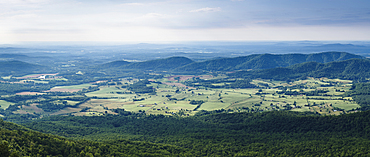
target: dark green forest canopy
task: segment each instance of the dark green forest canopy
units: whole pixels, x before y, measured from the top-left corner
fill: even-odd
[[[106,141],[105,143],[82,140],[76,141],[53,135],[33,131],[12,123],[6,122],[0,119],[0,154],[5,157],[10,156],[60,156],[77,157],[94,156],[98,157],[103,156],[179,156],[177,155],[185,156],[189,156],[185,149],[178,147],[169,145],[148,143],[149,142],[136,142],[120,139],[122,140]]]
[[[369,111],[337,116],[318,116],[311,113],[302,113],[283,111],[278,112],[250,113],[223,113],[200,111],[196,116],[185,118],[156,115],[133,114],[124,116],[80,117],[71,117],[55,116],[42,119],[24,125],[30,128],[75,139],[89,139],[99,141],[105,141],[120,138],[175,145],[186,149],[197,156],[202,156],[206,155],[213,156],[219,155],[222,156],[247,155],[255,154],[255,156],[288,155],[286,156],[325,155],[330,155],[339,156],[343,154],[350,156],[357,154],[365,155],[370,153],[367,148],[370,143],[370,137],[368,123],[370,119]]]
[[[245,132],[265,132],[274,133],[278,132],[293,133],[304,133],[312,131],[319,132],[339,132],[343,133],[348,132],[359,132],[352,136],[368,136],[366,132],[367,122],[370,118],[369,111],[362,112],[337,116],[319,116],[312,113],[300,112],[279,111],[256,113],[223,113],[200,111],[198,114],[192,117],[183,118],[159,115],[154,115],[132,114],[125,116],[115,116],[111,115],[107,116],[84,117],[73,117],[57,116],[47,117],[24,125],[37,130],[44,130],[40,128],[43,124],[44,129],[52,131],[46,127],[55,125],[52,128],[59,126],[84,126],[93,129],[112,129],[116,131],[120,130],[122,133],[137,134],[147,134],[157,136],[182,134],[194,129],[218,129],[239,130]],[[84,135],[84,132],[74,132],[74,134]],[[94,131],[88,131],[94,135]],[[62,123],[64,122],[71,122],[69,123]],[[69,136],[67,134],[62,136]]]
[[[148,93],[155,94],[155,90],[152,86],[148,86],[146,85],[151,83],[149,81],[145,79],[146,80],[141,80],[132,84],[127,87],[127,89],[136,93]]]

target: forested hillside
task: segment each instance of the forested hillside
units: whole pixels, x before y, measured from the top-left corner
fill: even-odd
[[[4,157],[13,156],[11,157],[22,156],[54,156],[77,157],[96,156],[94,157],[107,156],[178,156],[190,156],[186,153],[186,149],[169,145],[146,143],[148,142],[134,142],[126,140],[114,140],[102,142],[96,142],[84,140],[73,141],[62,137],[42,133],[30,130],[18,125],[0,120],[0,137],[2,141],[0,143],[0,156]]]
[[[49,67],[33,64],[20,61],[13,60],[11,61],[0,61],[0,75],[18,75],[31,74],[32,72],[41,71],[50,71]]]
[[[319,77],[337,78],[353,80],[364,80],[370,76],[370,60],[366,59],[351,59],[343,61],[333,62],[324,64],[315,62],[310,62],[293,65],[289,67],[283,68],[276,68],[263,70],[247,71],[241,71],[230,74],[229,76],[235,77],[248,78],[260,78],[265,79],[284,80],[288,80],[300,78],[312,77],[321,78]]]
[[[354,58],[364,58],[364,57],[357,55],[347,53],[343,52],[322,52],[324,53],[306,54],[260,54],[230,58],[224,58],[213,60],[206,61],[202,62],[195,62],[177,69],[175,70],[180,71],[197,71],[201,70],[212,71],[232,71],[236,70],[259,69],[265,69],[281,67],[285,67],[300,63],[309,62],[313,62],[326,63],[336,61],[340,61],[349,59]]]
[[[353,58],[365,58],[361,56],[343,52],[322,52],[324,53],[308,54],[260,54],[244,56],[232,58],[223,58],[211,60],[200,62],[195,62],[185,57],[169,57],[171,58],[153,60],[142,62],[136,62],[116,61],[104,64],[99,66],[98,68],[104,71],[109,70],[130,70],[134,69],[141,70],[166,71],[181,72],[192,72],[215,71],[232,71],[236,70],[259,69],[266,69],[280,67],[285,67],[296,64],[306,62],[310,62],[312,61],[322,63],[345,60]]]
[[[60,135],[76,139],[87,139],[99,141],[121,138],[167,144],[171,144],[187,149],[195,156],[309,156],[315,156],[319,155],[326,156],[364,156],[369,155],[370,151],[367,149],[370,142],[369,128],[367,123],[370,119],[369,112],[365,112],[336,116],[319,116],[308,113],[284,112],[244,113],[227,113],[223,111],[217,111],[209,112],[201,111],[196,116],[187,118],[171,117],[160,115],[129,114],[125,111],[119,116],[85,117],[65,117],[61,116],[45,118],[25,125],[37,130]]]

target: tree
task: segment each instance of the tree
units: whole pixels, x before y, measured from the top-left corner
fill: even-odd
[[[178,83],[180,81],[180,77],[175,77],[174,80],[177,80]]]
[[[10,150],[9,152],[8,142],[4,141],[6,142],[4,142],[1,144],[0,145],[0,152],[1,156],[8,157],[6,156],[10,156]]]

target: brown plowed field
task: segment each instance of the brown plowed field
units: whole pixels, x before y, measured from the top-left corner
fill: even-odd
[[[32,78],[36,78],[43,75],[49,75],[54,76],[58,74],[58,73],[54,74],[37,74],[24,77],[20,77],[17,79],[23,79]]]

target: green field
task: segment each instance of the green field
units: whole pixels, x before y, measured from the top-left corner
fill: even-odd
[[[117,88],[113,86],[114,87],[104,87],[100,88],[100,90],[98,91],[87,93],[86,92],[86,96],[93,97],[93,96],[100,97],[126,97],[124,98],[128,97],[132,97],[134,95],[132,94],[118,94],[115,92],[125,92],[128,90],[117,89]]]
[[[68,79],[64,78],[57,78],[53,80],[64,81],[68,81]]]
[[[31,74],[22,76],[23,77],[27,77],[35,75],[39,75],[37,74]]]
[[[361,107],[353,101],[344,100],[340,100],[343,93],[335,90],[348,91],[350,87],[348,85],[349,81],[336,79],[329,80],[310,78],[311,79],[295,81],[289,84],[281,81],[259,80],[253,80],[253,84],[264,85],[263,88],[231,89],[213,88],[204,88],[200,87],[196,89],[187,89],[181,86],[171,85],[152,83],[148,85],[156,88],[156,95],[140,94],[117,94],[117,92],[130,92],[126,89],[118,88],[114,86],[106,87],[100,87],[101,90],[85,94],[86,96],[107,97],[113,97],[122,103],[121,107],[128,111],[138,112],[145,110],[147,114],[169,114],[176,113],[180,111],[191,115],[201,110],[206,110],[208,111],[224,109],[238,111],[254,112],[259,111],[283,110],[290,108],[291,111],[303,112],[307,111],[318,112],[322,114],[334,114],[334,107],[347,111]],[[298,91],[311,92],[317,90],[327,90],[327,96],[286,95],[277,93],[283,90],[276,88],[282,86],[287,87],[291,91]],[[191,100],[203,102],[196,111],[192,111],[198,106],[190,104]],[[329,85],[328,81],[337,82],[337,86],[325,87]],[[326,105],[325,111],[319,109],[321,105]],[[166,79],[155,80],[164,82],[172,83]],[[218,83],[212,85],[223,85],[226,83]],[[135,99],[145,99],[140,101],[132,101]],[[295,86],[304,87],[306,88],[295,88]],[[132,103],[130,104],[122,104],[124,103]]]
[[[78,85],[66,86],[58,86],[54,88],[70,89],[78,89],[87,88],[91,86],[95,86],[91,84],[80,84],[82,85]]]
[[[13,103],[2,100],[0,100],[0,105],[1,107],[0,108],[6,110],[9,106],[15,104]]]
[[[226,84],[232,84],[229,82],[221,82],[211,84],[219,87],[213,88],[202,86],[201,82],[194,82],[194,87],[185,86],[185,81],[170,81],[166,78],[162,78],[146,84],[147,88],[149,85],[155,89],[156,93],[137,93],[121,86],[129,86],[139,81],[135,79],[131,80],[123,79],[119,79],[120,85],[105,85],[99,86],[99,90],[81,95],[75,95],[71,97],[90,97],[92,99],[74,108],[58,110],[50,114],[66,114],[71,113],[77,115],[86,115],[78,112],[84,108],[88,108],[87,115],[100,115],[105,113],[114,114],[112,109],[123,109],[134,112],[145,112],[148,114],[159,114],[170,115],[174,114],[193,115],[202,110],[210,111],[223,109],[229,112],[257,112],[279,110],[287,110],[299,112],[317,112],[321,114],[338,114],[348,112],[355,112],[352,110],[361,107],[351,98],[342,98],[344,92],[349,90],[351,86],[351,82],[347,80],[310,78],[305,80],[300,80],[288,83],[283,81],[263,80],[260,79],[254,80],[250,83],[260,86],[257,88],[245,88],[243,89],[219,88]],[[87,88],[91,86],[97,86],[90,84],[80,84],[82,85],[64,86],[53,87],[66,91]],[[11,103],[0,101],[2,108],[6,109]],[[53,99],[65,99],[72,96],[53,96]],[[80,102],[68,100],[68,104],[74,105]],[[304,95],[308,93],[320,92],[323,92],[312,95]],[[202,102],[199,104],[190,104],[191,101]],[[297,92],[303,94],[286,94],[290,92]],[[58,101],[54,101],[53,104],[62,104]],[[25,113],[27,107],[23,111],[18,113]]]
[[[0,77],[3,79],[11,79],[12,75],[8,76]]]
[[[50,82],[46,81],[34,81],[34,83],[39,83],[48,84]]]

